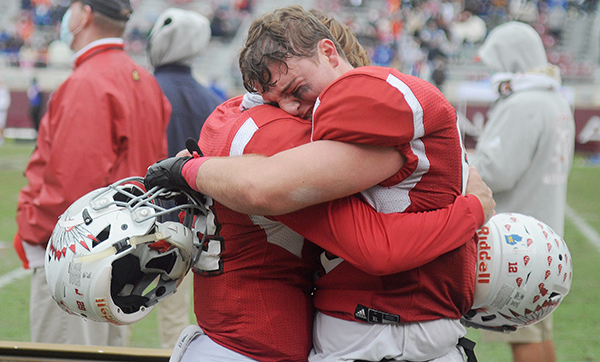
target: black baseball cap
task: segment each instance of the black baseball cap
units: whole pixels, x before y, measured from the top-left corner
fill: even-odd
[[[130,0],[72,0],[71,2],[79,1],[80,2],[91,7],[93,11],[100,13],[106,16],[116,20],[127,21],[130,17],[133,10],[130,3]]]

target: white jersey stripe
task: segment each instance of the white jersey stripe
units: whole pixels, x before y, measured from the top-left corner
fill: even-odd
[[[419,102],[413,92],[403,81],[391,74],[387,77],[387,82],[402,93],[413,114],[413,118],[414,132],[413,139],[410,143],[411,149],[418,161],[417,166],[413,173],[399,184],[389,187],[374,186],[362,192],[368,203],[372,206],[379,212],[388,213],[405,211],[411,204],[409,193],[430,169],[430,162],[427,157],[424,145],[420,138],[424,136],[423,110]]]
[[[252,138],[254,134],[258,129],[258,127],[252,118],[248,118],[244,123],[238,130],[231,144],[229,156],[235,156],[242,155],[247,144]]]
[[[249,215],[250,220],[256,225],[262,228],[266,234],[267,242],[281,247],[298,257],[302,257],[302,251],[304,239],[303,237],[279,222],[268,219],[262,216]],[[231,144],[229,156],[243,155],[245,148],[259,128],[252,118],[248,118],[238,130]]]
[[[319,98],[318,97],[313,108],[312,116],[314,120],[314,115],[321,102]],[[309,141],[313,142],[314,141],[313,137],[314,133],[314,122],[312,122],[311,140]]]
[[[400,91],[404,96],[404,98],[411,109],[413,114],[413,118],[414,130],[413,140],[423,137],[425,133],[424,129],[423,116],[423,110],[419,102],[414,94],[410,88],[401,80],[392,74],[389,74],[387,81],[388,83]]]
[[[375,208],[378,212],[389,213],[405,211],[411,204],[409,193],[429,170],[430,168],[430,163],[425,153],[425,148],[423,142],[418,139],[410,142],[411,148],[413,152],[417,157],[418,161],[417,167],[411,175],[401,182],[391,187],[374,186],[362,192],[363,195],[369,204]]]

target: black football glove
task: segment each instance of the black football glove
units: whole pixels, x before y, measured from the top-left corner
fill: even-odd
[[[183,165],[193,157],[186,156],[188,157],[173,157],[162,160],[150,166],[147,171],[146,175],[144,179],[144,184],[148,190],[156,186],[173,189],[185,191],[187,192],[194,191],[183,177],[182,172]]]
[[[198,191],[195,191],[186,181],[182,174],[183,165],[193,157],[185,156],[187,157],[173,157],[162,160],[150,166],[147,171],[146,175],[144,179],[144,184],[147,190],[148,190],[156,186],[184,191],[195,196],[199,195]],[[201,151],[198,146],[197,142],[193,138],[188,138],[185,143],[186,147],[191,154],[196,154],[199,156],[203,156]]]

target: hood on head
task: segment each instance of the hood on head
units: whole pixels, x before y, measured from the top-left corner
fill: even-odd
[[[519,73],[528,71],[534,68],[542,67],[548,65],[547,55],[540,36],[531,26],[520,22],[512,21],[498,26],[491,31],[477,53],[482,62],[495,71],[502,72]]]
[[[151,31],[148,43],[148,54],[150,62],[153,67],[169,64],[180,64],[190,66],[197,57],[205,51],[208,46],[211,36],[210,21],[204,16],[193,11],[174,8],[169,8],[160,15]]]

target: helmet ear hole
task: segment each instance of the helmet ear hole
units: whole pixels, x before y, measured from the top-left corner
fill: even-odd
[[[96,247],[96,246],[109,238],[110,234],[111,225],[110,224],[105,228],[96,236],[96,240],[93,241],[92,246],[92,247]]]

